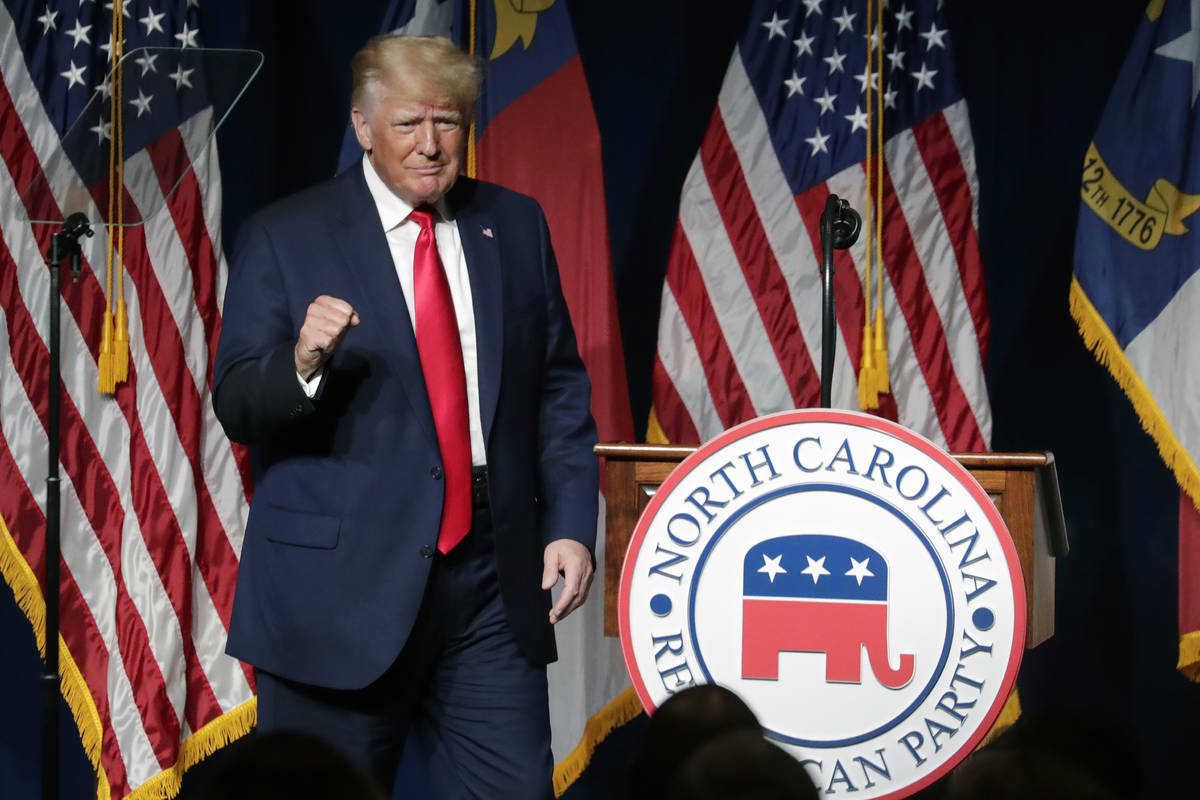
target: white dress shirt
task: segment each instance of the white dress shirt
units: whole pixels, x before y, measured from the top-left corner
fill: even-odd
[[[472,464],[478,466],[486,464],[479,399],[476,335],[469,275],[457,225],[442,198],[434,205],[437,215],[434,232],[438,253],[446,274],[459,331],[464,363],[472,456]],[[387,188],[364,153],[362,163],[367,185],[378,212],[407,308],[408,318],[415,332],[414,279],[413,267],[416,242],[421,226],[407,218],[414,208]],[[321,376],[319,371],[308,382],[299,377],[309,397],[314,395]]]

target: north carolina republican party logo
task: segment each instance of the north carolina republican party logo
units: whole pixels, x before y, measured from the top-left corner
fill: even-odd
[[[714,682],[732,688],[753,708],[770,738],[800,759],[823,794],[893,799],[911,794],[943,775],[974,748],[990,728],[1013,687],[1025,639],[1025,599],[1019,561],[1006,527],[983,488],[941,448],[897,424],[856,412],[802,409],[761,418],[729,430],[686,459],[658,489],[638,524],[625,560],[620,587],[620,633],[625,662],[641,701],[650,713],[670,695],[694,684]]]

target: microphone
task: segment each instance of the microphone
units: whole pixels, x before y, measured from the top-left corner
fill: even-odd
[[[831,235],[831,243],[834,249],[847,249],[854,245],[861,231],[862,221],[860,214],[850,206],[847,200],[839,198],[835,195],[829,195],[823,216],[828,215]]]

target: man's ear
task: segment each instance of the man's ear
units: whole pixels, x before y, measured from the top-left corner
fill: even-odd
[[[366,116],[361,109],[356,106],[351,109],[351,121],[358,141],[363,150],[369,153],[372,149],[369,124]]]

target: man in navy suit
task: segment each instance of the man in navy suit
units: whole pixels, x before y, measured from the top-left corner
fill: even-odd
[[[232,262],[215,368],[214,407],[230,439],[249,444],[255,481],[227,650],[259,669],[259,730],[299,729],[330,739],[391,788],[403,747],[418,742],[434,797],[550,797],[552,770],[545,665],[556,657],[552,625],[584,602],[592,578],[598,478],[588,384],[565,305],[544,216],[533,199],[460,175],[480,74],[475,62],[445,39],[386,36],[372,40],[355,58],[352,119],[364,161],[328,182],[272,206],[247,223]],[[549,592],[561,575],[564,584],[555,603]]]

